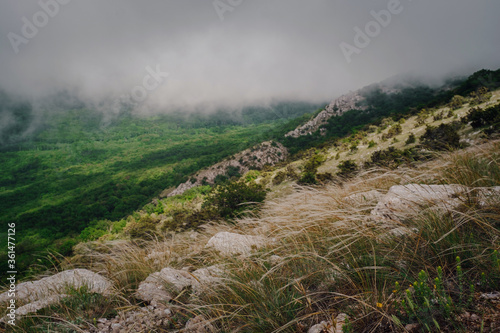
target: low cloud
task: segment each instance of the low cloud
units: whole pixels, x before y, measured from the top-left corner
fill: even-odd
[[[153,89],[146,89],[146,98],[132,101],[137,110],[144,112],[162,112],[182,108],[209,109],[267,103],[272,100],[295,99],[311,101],[326,101],[346,92],[403,72],[411,72],[438,77],[452,73],[465,74],[481,68],[500,68],[500,20],[500,1],[442,0],[398,1],[401,11],[392,15],[390,22],[370,37],[370,42],[347,60],[341,43],[355,45],[357,27],[366,33],[366,25],[376,20],[372,13],[388,9],[397,0],[377,0],[361,4],[346,0],[278,0],[156,1],[108,0],[50,0],[28,1],[7,0],[0,3],[0,87],[8,92],[34,99],[65,91],[91,105],[114,113],[137,87],[143,87],[150,68],[169,74]]]

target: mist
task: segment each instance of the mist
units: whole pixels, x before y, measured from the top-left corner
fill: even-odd
[[[0,88],[10,94],[34,101],[43,99],[61,92],[111,114],[118,113],[122,107],[132,105],[136,112],[144,114],[183,109],[209,110],[267,104],[278,100],[328,101],[344,93],[398,74],[410,72],[435,80],[450,75],[470,74],[481,68],[500,68],[500,19],[500,2],[488,0],[469,1],[465,0],[378,0],[360,3],[344,0],[250,0],[133,1],[129,0],[51,0],[29,1],[5,0],[0,3]],[[365,36],[355,36],[360,29]]]

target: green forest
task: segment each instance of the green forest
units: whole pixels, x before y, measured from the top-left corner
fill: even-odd
[[[14,222],[16,226],[17,262],[19,271],[28,272],[28,266],[36,262],[45,261],[48,251],[69,255],[82,230],[92,223],[101,220],[120,220],[143,206],[165,189],[174,187],[187,180],[189,175],[220,160],[270,138],[269,132],[277,126],[305,113],[316,111],[321,105],[305,103],[279,103],[270,107],[246,108],[238,112],[224,110],[211,114],[174,112],[169,114],[146,117],[142,117],[126,112],[109,121],[104,113],[83,108],[50,112],[46,113],[43,121],[32,135],[27,137],[17,134],[28,128],[33,116],[29,103],[10,103],[3,94],[4,106],[13,108],[17,123],[7,130],[10,135],[3,137],[0,155],[0,219],[4,224]],[[1,258],[6,258],[6,246],[2,245]]]

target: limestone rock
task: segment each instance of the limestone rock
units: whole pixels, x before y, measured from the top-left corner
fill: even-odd
[[[186,333],[215,333],[216,331],[213,325],[207,320],[202,316],[197,316],[193,318],[192,318],[187,322],[183,331],[181,332]]]
[[[348,315],[344,313],[339,313],[341,314],[338,314],[334,321],[334,325],[330,320],[329,322],[325,321],[323,321],[320,323],[311,327],[308,331],[308,333],[335,333],[344,331],[342,329],[345,324],[345,322],[348,317]]]
[[[407,185],[400,185],[392,186],[384,197],[378,202],[376,206],[371,212],[373,216],[385,219],[396,220],[400,220],[409,213],[416,213],[423,206],[429,206],[438,205],[445,208],[452,208],[460,203],[459,194],[464,191],[464,187],[459,185],[430,185],[411,184]]]
[[[150,302],[153,301],[168,301],[173,298],[175,293],[179,293],[183,288],[192,285],[193,281],[191,274],[185,271],[173,269],[173,268],[168,267],[150,275],[142,282],[141,282],[135,295],[138,299]]]
[[[85,269],[74,269],[61,272],[51,276],[43,278],[39,280],[20,283],[16,287],[16,300],[26,304],[16,309],[16,314],[20,316],[35,312],[41,309],[57,303],[62,298],[66,296],[67,289],[77,289],[86,286],[90,293],[99,293],[105,295],[111,294],[113,286],[109,280],[100,275]],[[9,292],[0,294],[0,304],[5,303],[10,301]],[[0,321],[6,320],[4,318]]]
[[[334,329],[331,323],[324,321],[322,321],[322,322],[311,327],[308,331],[308,333],[335,333]]]
[[[152,273],[144,281],[140,283],[135,295],[138,299],[156,304],[159,300],[165,302],[170,300],[177,294],[181,292],[184,288],[192,286],[195,294],[212,290],[215,285],[222,282],[225,273],[221,266],[217,265],[196,270],[191,273],[185,270],[179,270],[168,267],[163,269],[159,272]]]
[[[215,265],[204,268],[198,269],[192,272],[193,279],[192,283],[193,289],[193,293],[197,294],[209,292],[214,291],[214,287],[223,282],[226,274],[221,265]]]
[[[242,254],[243,255],[247,255],[253,250],[264,246],[269,243],[275,241],[260,236],[256,236],[244,235],[234,233],[226,232],[220,232],[213,236],[208,242],[205,247],[208,248],[212,248],[220,252],[221,254],[226,256]]]
[[[474,201],[480,205],[485,205],[498,199],[500,195],[500,187],[485,187],[471,188],[460,185],[432,185],[411,184],[392,186],[386,195],[380,199],[375,208],[371,211],[371,215],[379,218],[400,221],[409,213],[417,213],[422,207],[429,206],[433,206],[433,209],[451,209],[463,203]]]
[[[74,269],[61,272],[51,276],[43,278],[39,280],[20,283],[16,287],[16,299],[25,302],[35,302],[53,296],[65,294],[68,288],[78,289],[84,286],[88,287],[90,293],[98,293],[106,295],[111,293],[113,285],[108,279],[94,272],[84,269]],[[7,292],[0,294],[0,304],[6,302],[10,299]]]
[[[367,107],[359,105],[364,99],[358,91],[343,95],[332,102],[313,119],[298,127],[294,130],[286,134],[285,137],[292,137],[297,138],[305,135],[309,135],[317,131],[322,125],[326,124],[331,117],[341,115],[345,112],[354,109],[364,110]]]

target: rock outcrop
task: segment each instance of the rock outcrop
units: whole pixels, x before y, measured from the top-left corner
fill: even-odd
[[[260,248],[276,240],[263,237],[259,236],[242,235],[234,233],[226,232],[220,232],[213,236],[208,242],[205,248],[212,248],[217,251],[219,251],[221,255],[227,256],[236,255],[248,255],[254,249]]]
[[[159,272],[152,273],[142,282],[141,282],[135,295],[138,299],[149,302],[155,306],[160,302],[168,302],[178,294],[186,287],[192,287],[194,295],[212,288],[223,279],[224,273],[223,269],[219,266],[211,266],[196,270],[191,273],[184,270],[179,270],[168,267],[163,269]]]
[[[313,119],[298,127],[294,130],[286,134],[285,137],[292,137],[296,138],[301,136],[313,134],[333,116],[337,116],[341,115],[345,112],[354,109],[363,110],[367,107],[360,104],[364,99],[364,97],[360,95],[359,91],[355,92],[351,92],[336,99],[332,102]]]
[[[243,174],[247,172],[251,169],[260,169],[267,165],[273,165],[286,159],[288,152],[286,148],[280,143],[272,141],[268,141],[236,154],[230,158],[225,160],[199,172],[188,181],[179,185],[176,189],[168,194],[168,196],[180,195],[191,188],[205,184],[214,184],[216,177],[227,175],[230,169],[236,170],[239,174]]]
[[[474,201],[479,205],[486,205],[492,197],[500,195],[500,187],[494,187],[488,188],[484,187],[476,188],[472,188],[460,185],[432,185],[411,184],[407,185],[402,185],[392,186],[384,197],[379,200],[375,208],[371,211],[371,215],[377,218],[389,220],[402,221],[410,213],[414,214],[424,207],[432,207],[433,209],[444,210],[452,209],[460,204]]]
[[[31,313],[56,303],[71,289],[78,289],[83,287],[87,287],[89,293],[97,293],[105,295],[111,294],[114,285],[106,278],[94,272],[84,269],[74,269],[61,272],[52,276],[46,277],[36,281],[25,282],[21,283],[16,286],[16,301],[23,303],[27,303],[16,310],[17,315],[23,315]],[[4,304],[10,300],[9,292],[0,294],[0,304]]]

